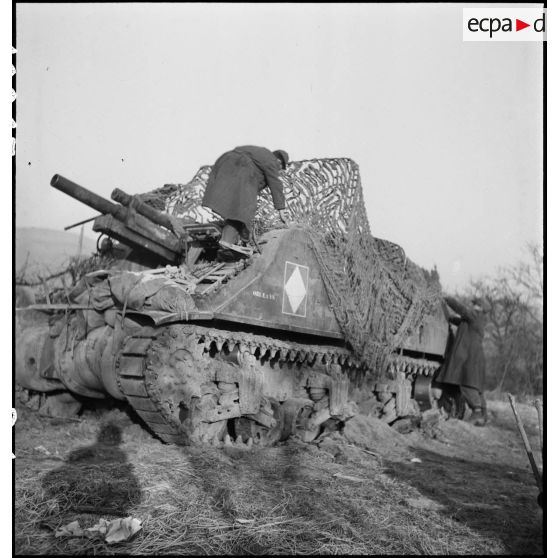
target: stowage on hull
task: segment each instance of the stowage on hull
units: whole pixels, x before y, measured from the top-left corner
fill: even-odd
[[[333,308],[309,234],[305,228],[296,226],[268,231],[258,239],[260,252],[245,260],[229,262],[202,259],[189,267],[173,265],[140,271],[124,271],[115,267],[86,275],[71,292],[69,305],[35,305],[17,312],[22,327],[18,327],[16,380],[23,388],[48,393],[70,392],[80,399],[111,398],[128,402],[152,433],[165,442],[178,444],[225,443],[237,440],[249,444],[269,445],[295,434],[310,442],[326,428],[339,427],[358,412],[358,405],[366,400],[376,415],[389,423],[429,408],[434,402],[430,383],[442,360],[446,344],[447,324],[440,305],[424,316],[419,330],[409,333],[382,370],[374,370],[374,363],[356,354],[346,341]],[[25,327],[25,314],[41,312],[45,318]]]

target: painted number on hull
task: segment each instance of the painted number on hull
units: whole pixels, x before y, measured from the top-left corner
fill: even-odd
[[[264,299],[268,300],[272,300],[275,301],[276,299],[276,295],[263,292],[258,290],[254,290],[252,293],[253,296]]]
[[[284,281],[283,296],[282,313],[292,315],[306,317],[306,312],[308,288],[309,267],[287,261],[285,262]]]

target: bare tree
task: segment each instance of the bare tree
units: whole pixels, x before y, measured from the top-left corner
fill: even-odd
[[[528,302],[538,314],[537,315],[542,319],[542,308],[544,287],[543,264],[543,255],[542,246],[530,243],[526,248],[527,260],[520,263],[509,269],[510,275],[517,286],[522,291]]]
[[[487,359],[487,379],[488,387],[497,391],[510,390],[516,393],[532,394],[541,392],[543,381],[543,325],[542,321],[543,283],[542,251],[538,245],[527,245],[527,259],[515,265],[500,269],[494,277],[486,277],[472,281],[468,288],[460,295],[469,299],[478,295],[486,301],[488,308],[484,345]]]
[[[30,278],[26,278],[26,271],[27,263],[17,272],[15,283],[20,289],[24,288],[33,289],[38,302],[68,302],[68,293],[78,282],[83,276],[92,271],[103,268],[110,267],[114,262],[113,258],[95,254],[91,256],[71,256],[58,272],[52,272],[47,265],[43,265],[43,274],[36,273]]]

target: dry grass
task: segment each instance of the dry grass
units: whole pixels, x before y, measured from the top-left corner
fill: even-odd
[[[333,439],[319,447],[294,440],[281,446],[253,451],[236,448],[181,448],[158,443],[120,411],[112,411],[102,419],[118,423],[124,434],[119,455],[96,442],[100,419],[90,414],[81,423],[41,420],[24,408],[16,425],[16,459],[15,554],[513,554],[542,553],[542,515],[535,502],[536,490],[521,454],[507,445],[516,442],[513,432],[494,425],[480,430],[458,421],[443,423],[438,440],[428,439],[416,432],[405,437],[409,447],[406,454],[390,452],[389,445],[371,448],[378,457]],[[143,522],[142,530],[131,541],[111,546],[98,539],[55,539],[53,530],[76,519],[86,528],[102,517],[109,519],[130,514]],[[117,495],[119,513],[111,516],[106,493]],[[359,480],[335,477],[336,472]],[[421,458],[421,463],[410,462],[412,456]],[[33,449],[41,445],[51,454]],[[75,511],[89,506],[89,512]],[[494,439],[501,443],[494,450]]]

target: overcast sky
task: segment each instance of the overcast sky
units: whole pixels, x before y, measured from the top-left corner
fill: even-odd
[[[61,174],[107,197],[117,185],[130,193],[144,192],[170,182],[187,182],[201,165],[212,164],[222,152],[244,143],[286,149],[294,160],[321,157],[350,157],[359,163],[372,234],[399,243],[413,261],[427,268],[437,265],[444,287],[449,290],[465,285],[470,277],[493,273],[498,266],[517,262],[527,242],[542,243],[542,45],[534,42],[462,42],[462,4],[259,5],[147,4],[17,4],[17,146],[16,197],[17,225],[60,229],[95,212],[49,187],[52,174]]]

